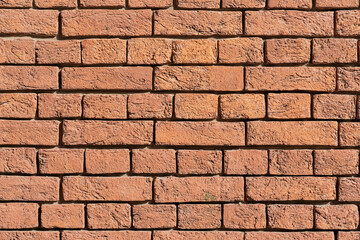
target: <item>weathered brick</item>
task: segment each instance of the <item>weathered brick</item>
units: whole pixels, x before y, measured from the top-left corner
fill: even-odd
[[[82,113],[82,94],[53,94],[45,93],[38,95],[38,114],[40,118],[64,118],[81,117]]]
[[[359,146],[360,144],[360,123],[356,122],[341,122],[339,126],[340,139],[339,139],[341,147],[342,146]]]
[[[249,119],[264,118],[266,113],[265,98],[264,94],[231,94],[227,95],[220,95],[220,103],[221,119]]]
[[[150,229],[165,228],[172,228],[176,226],[176,205],[161,205],[159,204],[155,205],[151,205],[133,205],[133,226],[138,229],[145,229],[152,228]],[[156,221],[153,220],[156,219]]]
[[[181,174],[220,174],[222,170],[222,155],[221,151],[203,150],[179,150],[177,154],[178,173]]]
[[[360,195],[358,194],[360,190],[360,178],[354,177],[350,178],[340,178],[339,183],[339,201],[347,202],[350,201],[360,201]]]
[[[221,204],[180,204],[178,207],[178,227],[181,229],[215,229],[221,227],[221,220],[222,216],[221,209]]]
[[[270,174],[275,175],[313,175],[313,158],[311,150],[269,150],[269,170]]]
[[[77,7],[77,0],[34,0],[36,1],[34,3],[36,7],[41,8],[73,8]]]
[[[299,200],[304,201],[308,201],[335,200],[336,196],[336,177],[249,177],[246,179],[247,199],[253,201],[295,201]]]
[[[213,94],[175,94],[175,114],[176,118],[181,119],[213,119],[217,117],[218,109],[218,96]]]
[[[268,169],[268,154],[266,150],[229,150],[225,151],[224,160],[224,168],[225,174],[249,175],[263,175],[267,173]]]
[[[263,55],[263,40],[260,38],[238,38],[234,39],[229,39],[219,40],[219,63],[251,63],[255,64],[258,63],[262,63],[264,58]]]
[[[126,41],[119,39],[89,39],[81,41],[82,53],[82,64],[121,64],[126,62]]]
[[[245,134],[244,123],[240,122],[178,122],[167,122],[163,121],[156,123],[155,132],[155,140],[157,145],[186,145],[190,146],[197,145],[203,145],[241,146],[245,145]]]
[[[359,7],[359,0],[339,0],[335,1],[329,0],[317,0],[316,3],[316,8],[325,9],[332,8],[330,9],[351,8],[355,8]]]
[[[118,173],[124,173],[130,171],[130,155],[129,150],[125,149],[87,149],[85,153],[85,160],[86,172],[90,174]]]
[[[37,63],[42,64],[72,64],[81,63],[81,52],[80,41],[74,40],[66,40],[64,41],[37,41],[36,46],[36,56]]]
[[[294,9],[310,9],[312,6],[312,0],[268,0],[268,8],[277,8]]]
[[[104,203],[102,204],[99,203],[95,204],[87,204],[87,221],[89,229],[125,229],[131,227],[131,206],[128,204]]]
[[[146,240],[151,240],[151,231],[64,231],[62,234],[62,239],[65,240],[98,240],[102,238],[109,239],[109,240],[114,239],[124,239],[135,240],[139,239]]]
[[[77,173],[82,173],[84,166],[84,149],[40,149],[38,153],[39,157],[39,163],[40,173],[45,174],[56,174]]]
[[[303,240],[334,240],[334,233],[332,232],[247,232],[245,236],[245,240],[274,240],[278,239],[285,240],[292,240],[296,239]]]
[[[84,96],[83,101],[83,118],[104,119],[127,119],[127,95],[116,94],[89,94]]]
[[[340,36],[359,36],[360,32],[360,10],[342,10],[336,12],[336,34]]]
[[[267,207],[268,223],[270,228],[275,229],[297,230],[300,229],[313,229],[313,206],[309,205],[270,205]]]
[[[222,7],[225,8],[237,8],[241,9],[246,8],[264,8],[266,4],[266,0],[222,0]]]
[[[314,167],[316,175],[350,175],[359,173],[359,150],[342,150],[314,150]]]
[[[48,205],[50,204],[45,204],[41,206],[41,226],[44,228],[69,228],[67,229],[76,228],[85,228],[85,220],[84,205],[80,204],[56,204]]]
[[[313,108],[314,118],[321,119],[354,119],[356,116],[356,95],[346,95],[324,94],[320,94],[318,95],[314,95]]]
[[[36,148],[0,148],[0,173],[15,173],[30,174],[34,174],[37,172],[36,155]]]
[[[90,7],[124,7],[125,5],[125,0],[80,0],[80,6],[85,8]]]
[[[31,8],[32,6],[32,0],[9,0],[5,1],[1,1],[0,3],[0,7],[9,8]]]
[[[172,114],[172,95],[168,94],[161,94],[143,93],[138,94],[131,94],[128,99],[128,110],[129,118],[153,118],[160,119],[171,118]]]
[[[311,118],[311,95],[304,93],[268,93],[268,117],[275,119],[288,119],[307,118]]]
[[[244,87],[244,75],[243,77],[244,68],[236,66],[195,66],[197,67],[189,66],[163,66],[155,68],[155,80],[154,84],[155,90],[184,90],[199,91],[203,90],[210,91],[241,91]]]
[[[155,231],[154,236],[154,240],[161,240],[165,239],[178,240],[194,239],[205,240],[216,240],[220,239],[233,240],[243,240],[244,233],[242,232],[228,231],[178,231],[174,230],[172,231]]]
[[[153,123],[149,121],[95,121],[87,120],[83,121],[79,120],[73,121],[65,120],[63,126],[63,143],[66,145],[146,145],[151,143],[153,136]]]
[[[301,38],[293,39],[286,38],[284,39],[272,39],[266,40],[265,44],[266,54],[265,58],[267,63],[272,64],[301,63],[308,63],[310,60],[310,52],[311,50],[310,45],[311,45],[310,40]]]
[[[188,40],[174,40],[172,44],[172,61],[176,64],[212,64],[217,62],[218,53],[217,44],[217,40],[213,39],[190,39]]]
[[[63,184],[63,195],[65,201],[142,201],[151,200],[152,196],[152,178],[142,177],[94,177],[70,176],[68,177],[64,177]]]
[[[334,230],[341,229],[357,229],[359,222],[359,211],[356,205],[330,205],[328,206],[315,206],[315,228],[318,229],[336,229]]]
[[[206,0],[208,1],[200,0],[177,0],[177,6],[178,8],[191,9],[215,9],[220,8],[220,1],[218,0]]]
[[[358,46],[357,39],[342,39],[332,38],[326,39],[323,38],[319,39],[313,39],[313,49],[312,54],[313,58],[312,62],[316,64],[322,64],[322,63],[326,64],[331,63],[356,63],[358,60]]]
[[[352,67],[345,67],[343,68],[338,68],[338,90],[341,91],[360,91],[360,68]]]
[[[242,201],[244,198],[244,179],[241,177],[222,177],[217,176],[213,177],[187,177],[183,178],[177,177],[170,177],[156,178],[154,185],[155,191],[155,201],[163,203],[168,202],[214,202],[221,201],[225,202],[234,201]]]
[[[39,205],[35,203],[0,203],[0,215],[2,216],[0,222],[0,229],[20,229],[33,228],[38,227],[38,213]]]
[[[134,149],[132,152],[132,171],[135,173],[176,173],[176,161],[175,150],[169,149]]]
[[[34,118],[36,114],[37,104],[37,98],[36,94],[30,93],[19,93],[15,94],[9,93],[3,93],[5,94],[0,94],[0,117],[3,118]]]
[[[0,231],[0,238],[3,239],[7,239],[26,240],[36,240],[40,239],[45,240],[59,240],[60,238],[60,233],[57,231],[37,231],[31,230],[33,231]]]
[[[129,7],[134,8],[167,8],[172,6],[173,2],[172,0],[128,0],[128,3]]]
[[[35,64],[35,44],[34,40],[30,39],[0,39],[0,63],[11,64]]]
[[[266,226],[266,208],[265,204],[224,204],[224,216],[223,218],[225,228],[238,229],[264,229]]]
[[[171,62],[172,46],[172,41],[168,39],[150,38],[136,38],[128,40],[128,64],[147,64],[145,65],[154,64],[166,64]]]
[[[337,237],[338,240],[359,240],[360,238],[360,232],[356,231],[347,231],[345,232],[339,231]]]

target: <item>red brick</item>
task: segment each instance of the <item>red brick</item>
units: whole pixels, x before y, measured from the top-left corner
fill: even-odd
[[[166,64],[171,62],[172,46],[172,41],[168,39],[150,38],[136,38],[128,40],[128,64],[147,64],[145,65],[154,64]]]
[[[178,206],[178,227],[181,229],[215,229],[221,227],[221,220],[222,216],[221,209],[221,204],[182,204]]]
[[[324,94],[318,95],[314,95],[313,108],[314,118],[321,119],[355,119],[356,115],[356,95],[346,95]]]
[[[125,5],[125,0],[80,0],[80,6],[85,8],[90,7],[124,7]]]
[[[42,64],[72,64],[81,63],[81,54],[80,41],[74,40],[66,40],[64,41],[38,41],[36,44],[36,52],[37,58],[36,56],[37,63]]]
[[[190,239],[207,240],[216,240],[220,239],[233,240],[243,240],[244,233],[242,232],[228,231],[179,231],[173,230],[171,231],[155,231],[154,236],[154,240],[186,240]]]
[[[66,145],[147,145],[151,143],[153,136],[153,123],[149,121],[90,121],[92,120],[84,121],[79,120],[73,121],[65,120],[63,126],[64,131],[63,136],[63,143]]]
[[[242,12],[221,11],[206,11],[168,10],[155,11],[154,20],[154,35],[189,36],[212,36],[216,35],[227,36],[232,36],[242,34]]]
[[[85,153],[85,158],[86,172],[90,174],[118,173],[124,173],[130,171],[130,155],[129,150],[125,149],[87,149]]]
[[[266,226],[266,206],[263,204],[224,204],[224,216],[223,219],[225,228],[236,229],[264,229]]]
[[[45,93],[43,94],[39,94],[38,105],[38,114],[40,118],[62,118],[81,117],[82,113],[82,94],[51,94]]]
[[[9,0],[5,1],[1,1],[0,3],[0,7],[9,8],[31,8],[32,6],[32,0]]]
[[[62,89],[73,89],[80,90],[78,89],[93,90],[152,90],[152,68],[148,67],[90,67],[88,68],[64,68],[62,71]]]
[[[339,130],[340,134],[340,145],[343,146],[360,146],[360,126],[358,122],[343,122],[341,123],[340,124]]]
[[[39,163],[40,173],[45,174],[57,174],[78,173],[82,173],[84,166],[84,149],[40,149],[38,155],[39,153]]]
[[[217,117],[218,109],[218,96],[213,94],[175,94],[175,112],[176,118],[181,119],[213,119]]]
[[[212,64],[217,62],[218,53],[217,44],[217,40],[213,39],[189,39],[187,40],[174,40],[172,44],[172,61],[176,64]]]
[[[134,149],[132,152],[132,173],[157,173],[161,174],[166,173],[176,173],[176,161],[175,150],[169,149]]]
[[[181,174],[220,174],[222,170],[222,155],[221,151],[203,150],[179,150],[177,154],[178,173]]]
[[[359,150],[315,150],[314,155],[314,166],[316,175],[350,175],[359,173]]]
[[[302,240],[334,240],[334,233],[332,232],[247,232],[245,236],[245,240],[275,240],[279,239],[284,240],[295,240],[293,239]]]
[[[358,44],[356,39],[342,39],[331,38],[327,39],[313,39],[313,49],[312,53],[313,59],[313,63],[319,64],[324,63],[324,64],[333,63],[356,63],[358,60]]]
[[[60,182],[59,178],[53,177],[27,176],[0,176],[0,200],[5,201],[59,201],[59,186]]]
[[[152,25],[151,16],[152,14],[150,10],[129,10],[125,11],[121,10],[96,10],[92,9],[90,10],[78,10],[62,11],[61,15],[62,17],[62,35],[68,37],[97,36],[117,36],[115,37],[124,36],[150,36],[152,31],[151,27]]]
[[[343,232],[339,231],[337,237],[338,240],[359,240],[360,238],[360,232],[354,232],[356,231],[351,232],[350,230],[350,232],[346,231],[348,232]]]
[[[104,119],[127,119],[127,95],[113,94],[89,94],[84,96],[83,101],[83,118]]]
[[[151,231],[64,231],[62,234],[62,239],[65,240],[98,240],[102,238],[104,238],[110,240],[114,239],[114,240],[118,239],[137,240],[139,239],[144,240],[151,240]]]
[[[311,95],[303,93],[268,93],[268,117],[276,119],[288,119],[307,118],[311,118]]]
[[[140,177],[93,177],[71,176],[69,177],[64,177],[63,184],[63,193],[65,201],[142,201],[151,200],[152,196],[152,178]]]
[[[98,204],[87,204],[87,220],[89,229],[123,229],[131,227],[131,206],[128,204],[115,204],[117,203],[102,204],[96,203]]]
[[[41,206],[41,226],[44,228],[84,228],[85,224],[84,213],[84,205],[80,204],[56,204],[48,205],[50,204],[45,204]]]
[[[81,41],[82,53],[82,60],[83,64],[121,64],[126,62],[126,41],[119,39],[89,39]]]
[[[0,66],[0,88],[3,90],[41,90],[58,89],[58,67],[28,66]]]
[[[266,0],[222,0],[222,7],[225,8],[237,8],[241,9],[246,8],[264,8],[266,4]]]
[[[273,8],[298,9],[310,9],[312,6],[312,0],[268,0],[268,8]]]
[[[5,94],[0,94],[0,117],[5,118],[34,118],[36,114],[37,104],[37,98],[36,94],[28,93],[19,93],[15,94],[7,93],[9,94],[3,93]]]
[[[275,91],[292,91],[296,90],[313,91],[335,91],[336,85],[336,69],[332,67],[246,67],[246,89],[252,91],[256,90]]]
[[[224,163],[225,167],[224,168],[225,174],[248,175],[265,175],[268,171],[268,155],[267,151],[263,150],[229,150],[225,152]]]
[[[38,121],[40,120],[33,121],[29,121],[21,120],[17,121],[13,120],[0,120],[0,145],[58,145],[59,136],[59,121]]]
[[[163,66],[155,68],[155,83],[154,81],[155,90],[184,90],[199,91],[203,90],[210,91],[241,91],[244,87],[243,67],[234,66],[195,66],[197,67],[189,66]]]
[[[130,8],[167,8],[172,6],[173,2],[172,0],[128,0],[128,4]]]
[[[327,230],[336,229],[334,230],[342,229],[346,230],[349,229],[357,229],[359,222],[359,211],[356,205],[330,205],[328,206],[315,206],[315,225],[316,229],[323,229]]]
[[[36,149],[32,148],[2,148],[0,151],[0,173],[11,173],[34,174],[37,172],[36,155]]]
[[[311,150],[269,150],[269,170],[270,174],[275,175],[313,175],[313,158]]]
[[[297,230],[300,229],[313,229],[313,206],[309,205],[270,205],[267,207],[268,217],[268,223],[270,228],[275,229]]]
[[[0,222],[0,229],[18,229],[33,228],[38,227],[38,213],[39,205],[35,203],[0,203],[0,215],[2,216]]]
[[[340,36],[352,36],[357,37],[360,33],[360,10],[342,10],[336,12],[336,34]]]
[[[335,200],[336,196],[336,177],[249,177],[246,179],[247,199],[253,201],[314,201]]]
[[[211,202],[224,201],[222,202],[241,201],[244,199],[244,179],[241,177],[222,177],[216,176],[214,177],[187,177],[183,178],[175,177],[170,177],[156,178],[154,185],[155,195],[155,201],[160,203],[173,202]]]
[[[266,62],[270,64],[276,64],[297,63],[308,63],[310,60],[310,40],[302,38],[294,39],[287,38],[283,39],[272,39],[266,40]]]
[[[227,95],[221,95],[220,99],[221,119],[249,119],[264,118],[266,113],[265,98],[264,94],[231,94]]]
[[[35,6],[39,8],[73,8],[77,7],[77,0],[35,0]]]
[[[205,146],[213,146],[217,145],[228,146],[241,146],[245,145],[245,134],[244,123],[240,122],[171,122],[167,122],[157,122],[155,129],[155,140],[157,145],[183,145],[192,146],[196,145]]]
[[[329,8],[333,9],[348,8],[355,8],[359,7],[359,0],[339,0],[335,1],[329,0],[317,0],[316,3],[316,8],[326,9]]]
[[[360,201],[360,195],[358,194],[360,190],[360,178],[354,177],[350,178],[340,178],[339,183],[339,201],[346,201],[344,202],[353,201]]]
[[[34,40],[30,39],[1,39],[0,42],[0,63],[13,64],[35,64],[35,44]]]
[[[360,68],[352,67],[345,67],[343,68],[338,68],[338,90],[341,91],[360,91]]]
[[[334,31],[334,20],[332,12],[314,12],[302,11],[280,10],[271,10],[267,11],[247,11],[245,14],[245,35],[284,36],[332,36]]]
[[[235,39],[229,39],[219,40],[219,63],[263,63],[263,40],[260,38],[237,38]]]
[[[3,239],[7,239],[26,240],[40,240],[38,239],[47,240],[59,240],[60,238],[60,233],[56,231],[37,231],[31,230],[33,231],[0,231],[0,238]]]
[[[143,93],[138,94],[133,94],[129,95],[128,102],[128,108],[129,118],[154,118],[158,119],[171,118],[172,114],[172,100],[173,96],[169,94],[161,94]]]
[[[220,8],[220,0],[210,0],[206,1],[200,0],[178,0],[177,2],[177,6],[178,8],[191,9],[215,9]]]
[[[58,31],[58,11],[52,10],[41,10],[29,9],[25,10],[17,9],[0,9],[0,26],[3,26],[0,30],[0,34],[13,35],[23,35],[34,36],[49,37],[57,35]]]
[[[133,224],[134,228],[141,229],[145,229],[152,228],[150,229],[165,228],[172,228],[176,226],[176,205],[162,205],[133,205]],[[156,219],[156,221],[153,220]]]

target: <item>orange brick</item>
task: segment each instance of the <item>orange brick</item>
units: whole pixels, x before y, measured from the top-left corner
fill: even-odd
[[[90,7],[124,7],[125,5],[125,0],[99,0],[80,0],[80,6],[85,8]]]
[[[85,158],[86,172],[90,174],[95,174],[116,173],[124,173],[130,171],[130,155],[129,150],[125,149],[87,149],[85,153]]]
[[[222,7],[225,8],[237,8],[241,9],[246,8],[264,8],[266,4],[266,0],[222,0]]]
[[[342,10],[336,12],[336,34],[339,36],[358,36],[360,32],[360,23],[359,25],[360,17],[360,10]],[[351,1],[346,1],[349,2]]]
[[[30,39],[16,39],[12,40],[2,39],[0,41],[0,63],[11,64],[35,64],[35,44],[34,40]]]
[[[178,227],[181,229],[215,229],[221,227],[221,220],[222,216],[221,209],[221,204],[180,204],[178,207]]]
[[[351,177],[347,178],[340,178],[339,183],[339,201],[347,202],[350,201],[360,201],[360,197],[358,193],[360,189],[360,178],[354,177]]]
[[[177,6],[178,8],[191,9],[215,9],[220,8],[220,1],[218,0],[211,0],[207,1],[199,0],[178,0],[177,2]]]
[[[171,62],[172,46],[172,41],[168,39],[148,38],[136,38],[128,40],[128,64],[166,64]]]
[[[211,94],[175,94],[175,112],[176,118],[181,119],[213,119],[217,117],[218,107],[218,96]]]
[[[339,231],[337,236],[338,238],[336,239],[341,240],[356,240],[360,239],[360,232],[351,231],[347,231],[345,232]]]
[[[33,231],[1,231],[0,234],[0,238],[3,239],[14,239],[18,238],[18,240],[36,240],[40,239],[49,240],[59,240],[60,238],[60,233],[57,231],[37,231],[31,230]]]
[[[286,239],[293,240],[291,239],[312,240],[335,240],[333,232],[247,232],[245,236],[245,240],[265,240],[282,239]]]
[[[341,91],[359,91],[360,89],[360,68],[352,67],[346,67],[342,68],[338,68],[338,90]]]
[[[264,229],[266,226],[266,206],[263,204],[224,204],[224,216],[223,219],[225,228],[236,229]]]
[[[312,6],[312,0],[268,0],[268,7],[271,8],[279,8],[300,9],[310,9]]]
[[[264,118],[266,113],[265,98],[263,94],[231,94],[227,95],[221,95],[220,99],[221,119],[249,119]]]
[[[355,119],[356,115],[356,95],[346,95],[324,94],[320,94],[318,95],[314,95],[313,108],[314,118],[321,119]]]
[[[121,64],[126,62],[126,41],[119,39],[89,39],[81,41],[82,53],[82,60],[83,64]]]
[[[37,104],[37,98],[36,94],[28,93],[19,93],[15,94],[7,93],[9,94],[3,93],[5,94],[0,94],[0,117],[3,118],[34,118],[36,114]]]
[[[89,229],[123,229],[131,227],[131,208],[129,204],[104,203],[106,204],[96,203],[98,204],[87,204],[87,220]]]
[[[268,117],[276,119],[288,119],[307,118],[311,118],[311,95],[303,93],[268,93]]]
[[[81,63],[81,52],[80,41],[74,40],[66,40],[64,41],[37,41],[36,46],[36,56],[37,63],[42,64],[72,64]]]
[[[174,40],[172,46],[172,61],[176,64],[211,64],[217,62],[217,57],[218,52],[217,47],[217,41],[213,39],[190,39],[186,40]]]
[[[311,150],[269,150],[269,170],[270,174],[275,175],[313,175],[313,158]]]
[[[314,150],[314,166],[316,175],[350,175],[359,173],[359,150],[342,150]]]
[[[35,203],[0,203],[0,215],[2,216],[0,222],[0,229],[20,229],[33,228],[38,227],[38,213],[39,205]]]
[[[80,204],[53,204],[51,205],[45,204],[41,206],[41,226],[44,228],[85,228],[84,210],[84,205]]]
[[[316,3],[316,8],[325,9],[332,8],[330,9],[351,8],[355,8],[359,7],[359,0],[340,0],[336,1],[328,0],[317,0]]]
[[[84,149],[39,149],[39,163],[40,173],[45,174],[56,174],[77,173],[82,173],[84,166]]]
[[[128,0],[128,4],[130,8],[167,8],[172,6],[173,2],[172,0]]]
[[[132,152],[132,171],[135,173],[160,173],[158,174],[167,173],[176,173],[176,161],[175,150],[169,149],[134,149]]]
[[[205,150],[179,150],[177,154],[178,173],[181,174],[220,174],[222,170],[222,155],[221,151]]]
[[[231,150],[225,151],[224,160],[224,168],[225,174],[246,175],[265,175],[268,170],[268,155],[267,151],[263,150]]]
[[[128,106],[129,118],[153,118],[160,119],[171,118],[172,114],[172,100],[173,96],[169,94],[163,94],[142,93],[138,94],[133,94],[129,95],[128,102]]]
[[[165,239],[198,239],[215,240],[219,239],[234,240],[243,240],[244,233],[243,232],[233,231],[179,231],[173,230],[171,231],[155,231],[154,235],[154,239],[156,240]]]
[[[77,0],[35,0],[35,6],[39,8],[73,8],[77,7]]]
[[[312,53],[313,59],[313,63],[319,64],[324,63],[324,64],[333,63],[356,63],[358,60],[358,46],[357,39],[337,39],[333,38],[325,39],[313,39],[313,49]]]
[[[150,229],[163,228],[172,228],[176,226],[176,205],[163,205],[157,204],[159,205],[133,205],[133,226],[138,229],[145,229],[152,228]],[[156,221],[153,220],[156,219]]]
[[[38,114],[40,118],[62,118],[81,117],[82,113],[82,94],[51,94],[45,93],[43,94],[39,94],[38,105]]]
[[[276,64],[297,63],[308,63],[310,60],[310,40],[301,38],[295,39],[291,39],[287,38],[285,39],[272,39],[266,40],[265,46],[266,52],[266,62],[270,64]]]
[[[135,239],[133,240],[139,239],[150,240],[151,238],[151,231],[63,231],[62,235],[62,239],[65,240],[75,240],[73,239],[82,240],[97,240],[103,238],[114,239],[118,238],[123,239]]]
[[[330,206],[315,206],[315,228],[318,229],[336,229],[334,230],[342,229],[346,230],[351,229],[357,229],[359,224],[359,211],[357,205],[332,205]]]
[[[231,39],[219,40],[219,63],[263,63],[263,40],[260,38],[237,38],[235,39]]]
[[[0,151],[0,173],[20,173],[33,174],[37,173],[36,154],[36,148],[2,148]]]
[[[300,229],[312,229],[314,220],[313,219],[313,206],[309,205],[270,205],[267,207],[268,217],[268,221],[270,228],[275,229],[297,230]]]
[[[340,129],[339,127],[340,137],[340,145],[343,146],[359,146],[360,144],[360,138],[359,123],[355,122],[342,122],[344,123],[340,123]]]
[[[8,1],[4,1],[0,2],[0,7],[9,8],[31,8],[32,6],[32,0],[6,0]]]
[[[83,99],[83,118],[104,119],[127,119],[127,95],[113,94],[86,94]]]

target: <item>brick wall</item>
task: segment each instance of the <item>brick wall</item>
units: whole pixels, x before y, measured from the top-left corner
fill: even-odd
[[[359,0],[87,0],[6,0],[0,2],[0,240],[35,240],[189,240],[360,240],[359,221],[360,186],[359,167],[360,121],[359,101],[360,83],[359,51],[360,21]]]

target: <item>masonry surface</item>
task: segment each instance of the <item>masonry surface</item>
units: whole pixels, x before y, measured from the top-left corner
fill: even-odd
[[[0,5],[0,240],[261,240],[360,240],[359,215],[360,191],[359,160],[360,132],[360,66],[359,59],[360,11],[359,0],[86,0],[1,0]]]

